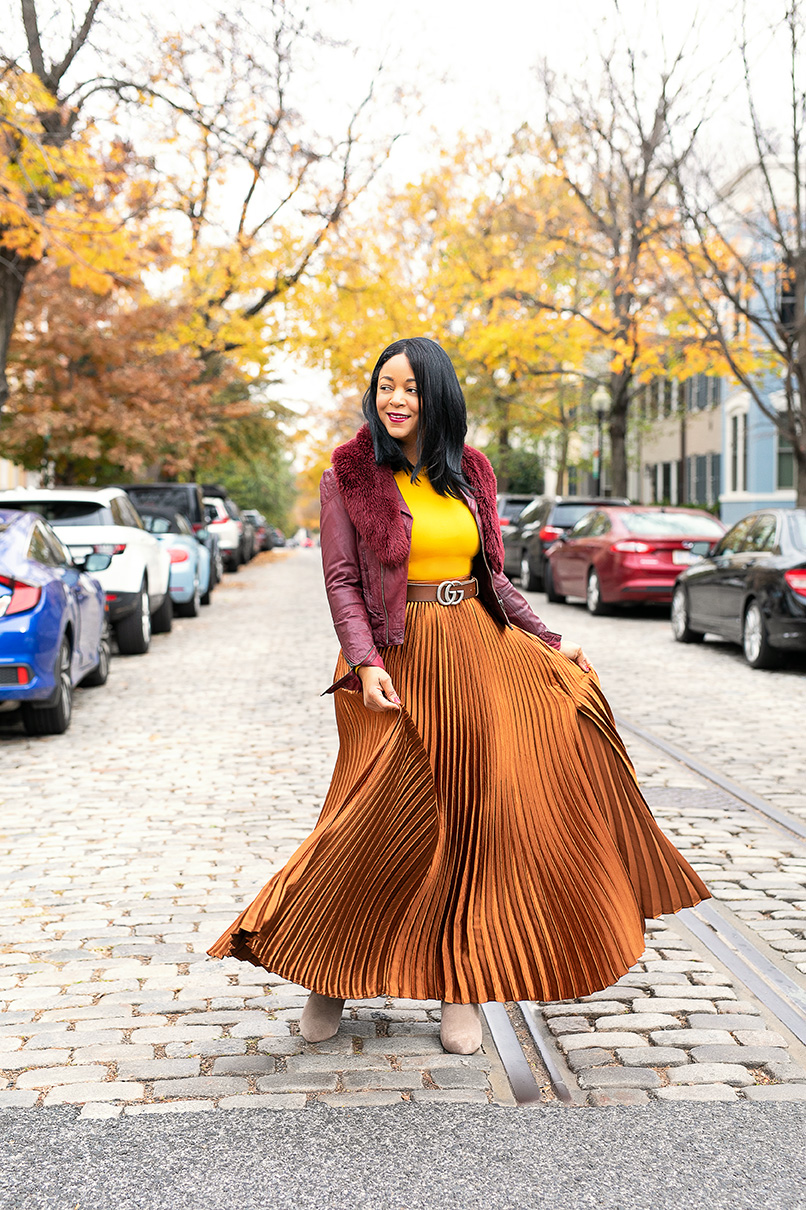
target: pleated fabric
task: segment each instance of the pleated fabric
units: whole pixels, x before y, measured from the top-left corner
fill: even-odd
[[[598,681],[529,633],[499,627],[476,598],[448,608],[435,603],[408,603],[404,645],[383,650],[384,661],[404,706],[397,714],[367,712],[360,694],[340,689],[334,695],[340,746],[332,782],[314,832],[209,951],[215,957],[234,955],[327,996],[361,999],[384,995],[465,1003],[518,999],[561,1000],[610,986],[636,961],[644,949],[644,920],[707,899],[708,889],[657,826],[645,801]],[[340,657],[336,677],[348,671]]]

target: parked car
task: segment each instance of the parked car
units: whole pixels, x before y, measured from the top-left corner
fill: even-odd
[[[273,532],[266,519],[258,510],[246,509],[242,511],[242,517],[250,522],[254,531],[254,548],[256,553],[272,549],[274,542]]]
[[[711,546],[706,556],[681,573],[676,581],[672,603],[672,631],[678,642],[698,642],[709,632],[742,645],[746,660],[753,668],[771,668],[780,663],[785,650],[806,650],[806,509],[766,509],[747,515]]]
[[[270,531],[273,536],[272,548],[286,546],[287,540],[282,531],[276,527],[270,527]]]
[[[23,512],[0,507],[0,708],[20,706],[25,730],[31,735],[62,734],[71,722],[73,690],[76,685],[99,686],[107,681],[110,663],[110,642],[106,616],[104,591],[93,574],[107,569],[113,556],[94,552],[75,560],[48,524],[33,512]]]
[[[209,529],[214,532],[221,552],[224,566],[227,571],[237,572],[243,561],[243,526],[240,520],[231,516],[223,497],[204,497],[204,507]]]
[[[194,483],[155,482],[151,483],[121,485],[140,512],[151,507],[171,510],[186,517],[198,539],[205,545],[211,556],[213,572],[213,587],[223,578],[223,562],[216,535],[208,528],[201,484]]]
[[[635,505],[601,507],[590,512],[548,549],[545,567],[545,589],[549,600],[563,602],[567,596],[583,597],[591,614],[606,614],[616,604],[671,601],[675,581],[682,567],[696,560],[695,544],[715,541],[725,532],[725,526],[711,514],[700,510]]]
[[[501,493],[497,494],[497,507],[499,522],[502,528],[502,533],[516,520],[526,507],[537,498],[534,493],[522,494]]]
[[[209,551],[194,532],[187,518],[180,513],[169,510],[148,509],[144,507],[140,515],[147,530],[158,538],[167,548],[171,562],[169,588],[174,611],[179,616],[195,617],[199,614],[201,605],[211,604],[212,584],[211,579],[212,563]]]
[[[241,512],[239,508],[229,495],[225,487],[219,484],[204,484],[205,502],[215,498],[221,499],[231,520],[235,522],[239,535],[238,553],[239,563],[248,563],[255,554],[254,535],[254,530],[250,521]],[[230,571],[238,568],[230,566]]]
[[[170,561],[167,550],[147,531],[127,494],[120,488],[92,489],[19,489],[0,491],[0,506],[35,513],[44,518],[56,530],[62,543],[68,547],[74,559],[82,559],[93,553],[111,555],[110,566],[95,573],[106,593],[109,620],[113,627],[120,652],[124,654],[143,654],[148,650],[152,633],[168,632],[171,628],[173,614],[169,592]]]
[[[579,520],[597,506],[629,505],[630,501],[625,498],[569,496],[542,496],[533,499],[512,523],[502,529],[504,548],[504,571],[511,578],[519,578],[521,587],[529,591],[543,589],[545,556],[547,549],[564,533],[569,532]]]

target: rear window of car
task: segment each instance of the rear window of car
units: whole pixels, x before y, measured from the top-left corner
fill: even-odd
[[[220,517],[227,516],[227,511],[222,500],[216,497],[215,499],[205,500],[204,503],[205,514],[208,521],[214,520]]]
[[[141,515],[144,526],[147,531],[153,534],[167,534],[171,532],[172,528],[170,519],[165,517],[144,512]]]
[[[802,550],[806,550],[806,514],[797,512],[790,515],[789,519],[791,531],[794,541]]]
[[[63,526],[86,526],[109,525],[114,523],[110,509],[92,502],[78,501],[21,500],[17,502],[4,501],[5,506],[36,514],[42,517],[54,527]]]
[[[620,514],[620,519],[628,533],[640,536],[667,537],[671,538],[695,535],[716,538],[721,537],[724,531],[723,526],[712,517],[698,514],[640,512],[625,512]]]
[[[555,505],[550,524],[564,528],[571,528],[584,516],[596,507],[590,503],[563,503]]]
[[[144,507],[149,504],[158,506],[162,509],[171,510],[185,514],[193,507],[197,499],[196,490],[184,485],[168,485],[154,486],[127,486],[125,490],[138,507]]]

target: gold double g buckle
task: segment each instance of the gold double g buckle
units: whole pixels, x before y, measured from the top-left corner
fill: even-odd
[[[462,584],[456,580],[445,580],[438,585],[436,593],[436,599],[438,603],[445,606],[452,605],[456,605],[464,599],[464,589]]]

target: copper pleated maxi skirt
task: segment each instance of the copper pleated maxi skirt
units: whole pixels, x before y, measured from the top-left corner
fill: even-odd
[[[476,598],[452,605],[408,603],[404,645],[383,650],[384,661],[404,706],[398,713],[371,714],[356,691],[337,690],[334,696],[340,746],[331,786],[313,833],[209,951],[216,957],[234,955],[327,996],[360,999],[383,995],[464,1003],[518,999],[557,1000],[587,994],[611,985],[638,959],[644,949],[644,921],[709,897],[704,884],[655,824],[597,680],[527,632],[500,627]],[[348,671],[341,656],[335,675]]]

